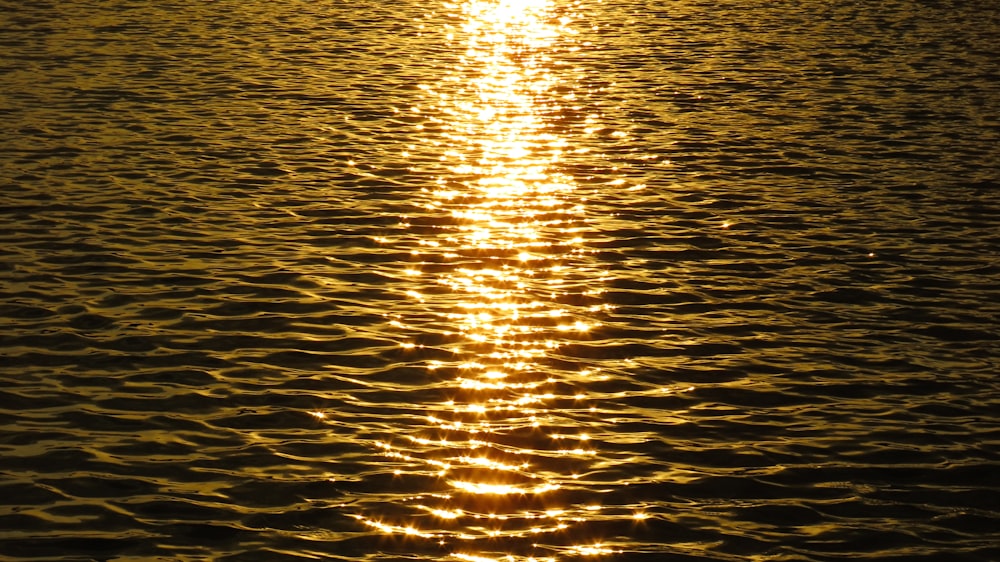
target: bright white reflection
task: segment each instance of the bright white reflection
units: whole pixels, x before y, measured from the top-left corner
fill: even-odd
[[[442,382],[446,395],[440,403],[424,405],[428,411],[416,427],[400,428],[399,435],[377,444],[396,474],[434,478],[439,486],[408,500],[416,515],[398,520],[358,514],[358,520],[385,534],[429,538],[454,547],[452,557],[464,560],[548,560],[552,558],[491,557],[471,546],[476,539],[527,539],[564,530],[593,516],[594,511],[561,498],[565,485],[587,471],[598,447],[574,416],[592,416],[586,395],[572,388],[588,371],[552,368],[549,358],[568,342],[587,339],[599,325],[593,318],[601,273],[589,265],[584,199],[572,177],[564,172],[563,156],[571,149],[567,127],[557,123],[567,110],[565,62],[559,58],[578,48],[571,9],[548,0],[471,0],[447,6],[462,24],[442,31],[461,60],[440,82],[421,86],[428,104],[419,110],[436,132],[421,134],[444,155],[435,186],[424,191],[422,217],[440,217],[439,224],[419,232],[412,264],[401,275],[413,284],[407,296],[438,319],[436,326],[454,360],[438,358],[427,363],[427,373]],[[574,545],[575,554],[603,554],[601,545]],[[402,342],[403,349],[420,350],[420,343]],[[405,317],[394,317],[395,325],[407,329]]]

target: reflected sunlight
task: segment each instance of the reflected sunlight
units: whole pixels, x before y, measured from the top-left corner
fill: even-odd
[[[446,5],[460,24],[443,30],[460,62],[437,83],[419,86],[429,106],[413,110],[434,125],[435,133],[425,139],[444,155],[434,188],[424,190],[421,208],[443,220],[417,237],[413,263],[400,275],[412,283],[408,297],[432,310],[445,328],[439,328],[454,359],[437,358],[426,363],[427,372],[446,379],[447,401],[427,404],[422,425],[401,430],[400,435],[377,444],[399,478],[415,475],[436,477],[439,487],[418,497],[413,518],[357,515],[358,520],[384,534],[462,541],[463,547],[451,556],[466,560],[555,560],[476,551],[469,541],[507,539],[528,538],[562,531],[595,513],[560,497],[567,485],[586,473],[596,453],[586,432],[570,428],[569,412],[593,412],[579,403],[588,397],[573,386],[588,370],[558,371],[545,362],[565,344],[586,339],[601,325],[589,316],[599,307],[568,304],[582,301],[592,306],[604,273],[590,266],[584,200],[561,161],[570,144],[565,127],[557,124],[567,99],[558,56],[577,49],[571,9],[546,0],[472,0]],[[577,545],[575,554],[601,554],[600,546]],[[399,346],[416,352],[423,346],[410,339]],[[393,325],[408,328],[404,318],[393,316]],[[565,439],[576,441],[576,447],[564,447]]]

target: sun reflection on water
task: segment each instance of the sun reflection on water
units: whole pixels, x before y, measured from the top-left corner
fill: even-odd
[[[591,372],[585,368],[554,367],[548,359],[569,341],[584,340],[599,326],[593,315],[604,307],[595,298],[601,273],[592,266],[586,235],[585,201],[571,176],[559,170],[570,143],[566,129],[552,123],[564,111],[567,95],[556,91],[562,80],[557,55],[577,49],[572,11],[547,0],[471,0],[447,6],[460,24],[444,32],[461,62],[437,83],[421,85],[429,107],[415,109],[433,124],[435,133],[421,132],[444,155],[435,186],[423,191],[423,213],[442,220],[419,231],[411,264],[401,275],[418,283],[407,294],[437,318],[438,330],[454,360],[437,358],[426,363],[428,373],[444,379],[446,396],[438,403],[426,404],[423,420],[376,444],[401,478],[411,475],[435,478],[436,487],[409,499],[413,515],[357,514],[356,519],[384,535],[433,539],[455,558],[465,560],[555,560],[550,554],[593,555],[611,551],[593,543],[544,547],[544,557],[534,558],[537,536],[559,534],[593,516],[593,503],[578,504],[562,493],[569,488],[578,491],[577,476],[588,471],[596,451],[578,419],[594,413],[579,385]],[[396,315],[392,325],[407,329],[407,319]],[[417,350],[422,344],[408,340],[403,349]],[[505,541],[526,540],[516,551]]]

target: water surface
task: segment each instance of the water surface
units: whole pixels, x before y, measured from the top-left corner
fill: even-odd
[[[10,560],[833,560],[854,559],[986,561],[1000,559],[1000,435],[997,373],[1000,355],[1000,119],[1000,14],[987,2],[669,2],[570,0],[419,2],[154,2],[6,2],[0,15],[0,472],[0,555]]]

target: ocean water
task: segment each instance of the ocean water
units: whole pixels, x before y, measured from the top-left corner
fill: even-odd
[[[374,1],[0,1],[0,557],[4,560],[375,560],[962,561],[1000,561],[1000,11],[989,1],[528,0]]]

